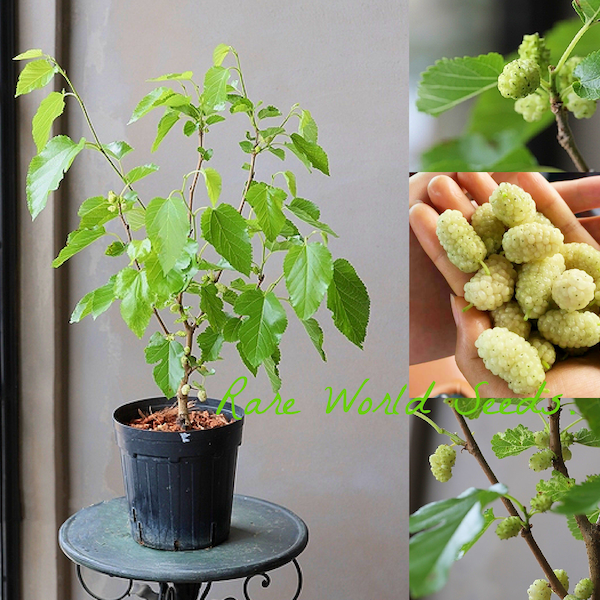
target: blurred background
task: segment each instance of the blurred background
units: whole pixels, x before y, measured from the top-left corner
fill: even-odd
[[[410,0],[410,152],[409,163],[411,171],[421,170],[421,154],[439,142],[459,136],[465,130],[470,108],[476,100],[468,101],[438,117],[433,117],[417,111],[415,104],[417,87],[422,71],[442,57],[452,58],[498,52],[505,56],[516,51],[524,34],[544,33],[560,20],[574,18],[579,20],[569,1],[561,0]],[[574,170],[573,164],[556,141],[556,128],[554,124],[527,145],[537,158],[540,165],[551,165],[567,171]],[[581,151],[593,168],[600,166],[600,149],[596,142],[600,133],[600,118],[598,114],[590,119],[579,121],[571,117],[570,122],[576,139]]]

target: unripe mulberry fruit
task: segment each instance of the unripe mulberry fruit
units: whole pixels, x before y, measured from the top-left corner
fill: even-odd
[[[502,540],[508,539],[517,536],[523,525],[523,523],[518,516],[511,516],[501,520],[496,529],[496,533],[498,537]]]
[[[552,591],[547,581],[543,579],[536,579],[527,590],[529,600],[550,600]]]
[[[534,442],[537,447],[541,449],[549,448],[549,443],[550,439],[549,432],[544,430],[534,432]]]
[[[475,343],[479,357],[483,359],[485,367],[495,375],[499,376],[507,382],[510,389],[519,394],[530,394],[538,390],[545,378],[543,367],[536,349],[520,336],[502,327],[495,327],[482,332]]]
[[[519,46],[518,50],[519,58],[524,59],[530,59],[535,61],[539,65],[541,69],[547,69],[550,61],[550,50],[546,46],[545,39],[537,33],[524,35],[523,40]]]
[[[523,119],[527,122],[536,122],[541,120],[545,112],[547,112],[550,108],[549,96],[546,94],[537,92],[516,100],[514,107],[515,112],[522,115]]]
[[[564,237],[561,231],[557,228],[533,222],[513,227],[506,232],[503,237],[503,248],[507,259],[514,263],[523,263],[540,260],[558,253],[563,243]]]
[[[530,194],[526,192],[518,186],[503,181],[494,191],[490,197],[489,201],[497,218],[501,221],[508,227],[512,227],[534,220],[536,213],[536,205]]]
[[[530,500],[530,505],[532,509],[540,512],[544,512],[548,511],[551,507],[553,503],[552,499],[549,495],[545,494],[539,494]]]
[[[563,600],[579,600],[578,597],[572,594],[567,594],[564,598]]]
[[[524,264],[518,275],[515,294],[516,299],[527,318],[536,319],[545,313],[549,308],[554,280],[565,270],[565,261],[561,253],[541,260]]]
[[[567,446],[563,445],[561,448],[563,461],[565,462],[571,460],[572,458],[572,452]]]
[[[554,573],[561,584],[562,584],[566,591],[568,591],[569,585],[569,579],[567,574],[565,570],[559,569],[554,569]]]
[[[531,323],[524,319],[524,314],[517,302],[511,300],[491,312],[494,327],[503,327],[528,340],[531,328]]]
[[[588,578],[584,578],[578,582],[574,589],[574,593],[575,597],[581,600],[588,600],[593,593],[594,589],[593,582]]]
[[[496,253],[501,248],[503,235],[506,230],[505,226],[495,215],[492,206],[488,201],[477,208],[471,219],[471,224],[475,231],[482,240],[486,246],[488,256]]]
[[[529,468],[534,471],[537,472],[545,470],[552,466],[552,461],[554,457],[554,453],[549,449],[545,449],[536,453],[530,457],[529,464]]]
[[[478,309],[484,311],[489,311],[497,308],[512,299],[517,273],[510,261],[499,255],[492,255],[484,262],[487,269],[481,268],[464,286],[464,298]]]
[[[198,392],[197,396],[199,401],[201,402],[205,402],[207,399],[207,392],[203,389],[199,389]]]
[[[186,396],[189,394],[190,390],[191,389],[189,384],[184,384],[181,388],[181,392],[182,396]]]
[[[552,289],[552,297],[560,309],[564,309],[570,312],[585,308],[588,304],[594,300],[596,287],[595,283],[592,277],[584,271],[579,269],[567,269],[555,279]]]
[[[486,246],[459,210],[447,210],[438,217],[436,230],[437,236],[450,261],[462,271],[468,273],[474,272],[478,270],[487,254]]]
[[[568,447],[574,443],[575,437],[573,433],[569,431],[566,430],[561,432],[560,437],[561,442],[563,445]]]
[[[554,364],[556,360],[556,351],[553,345],[542,337],[539,333],[536,332],[528,337],[528,341],[537,351],[545,371],[548,371]]]
[[[441,444],[429,458],[431,469],[434,476],[439,482],[447,482],[452,476],[451,470],[455,463],[456,457],[456,450],[447,445]]]
[[[592,117],[596,110],[597,101],[582,98],[574,92],[570,92],[567,96],[564,102],[565,107],[578,119],[587,119]]]
[[[567,312],[563,310],[550,310],[538,319],[538,328],[543,337],[555,345],[565,348],[585,348],[593,346],[600,341],[600,317],[592,312]]]
[[[536,61],[529,59],[517,59],[507,63],[498,78],[498,89],[503,97],[515,99],[522,98],[536,91],[540,84],[540,67]]]
[[[565,90],[575,82],[576,78],[574,74],[575,68],[583,61],[583,57],[577,56],[571,56],[565,63],[556,76],[557,86],[560,93]]]

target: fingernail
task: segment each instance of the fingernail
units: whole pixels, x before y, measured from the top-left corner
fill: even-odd
[[[452,312],[453,317],[456,325],[458,326],[458,323],[460,315],[460,310],[457,305],[456,302],[456,297],[454,294],[450,294],[450,300]]]
[[[444,176],[439,175],[434,177],[430,180],[430,181],[427,187],[427,190],[430,197],[433,195],[438,196],[442,193],[436,188],[436,187],[439,182],[443,177]]]

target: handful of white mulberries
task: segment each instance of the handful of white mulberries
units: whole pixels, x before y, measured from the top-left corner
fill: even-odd
[[[464,298],[477,309],[491,312],[494,327],[483,332],[476,341],[477,350],[487,369],[507,382],[511,390],[520,395],[533,395],[545,380],[545,373],[552,368],[557,358],[556,346],[569,354],[585,352],[600,342],[600,251],[585,243],[564,243],[563,233],[537,211],[534,199],[518,186],[502,182],[493,192],[488,203],[477,209],[470,224],[458,210],[446,210],[438,219],[437,234],[451,262],[464,272],[476,272],[464,288]],[[535,470],[545,469],[552,458],[540,453],[533,462]]]

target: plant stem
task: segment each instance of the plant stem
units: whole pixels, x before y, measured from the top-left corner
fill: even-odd
[[[526,526],[521,529],[521,535],[525,540],[538,563],[542,569],[554,592],[562,598],[568,594],[554,573],[546,558],[539,547],[532,534],[530,527]],[[468,452],[474,456],[490,482],[493,484],[500,483],[487,462],[475,440],[463,416],[459,414],[452,405],[452,409],[460,425],[466,440],[466,448]],[[510,515],[520,517],[513,503],[507,497],[502,497],[501,499]]]
[[[455,444],[459,445],[466,446],[466,442],[457,435],[439,426],[431,419],[419,411],[415,411],[414,415],[419,417],[430,425],[435,429],[437,433],[443,435],[447,435]]]
[[[588,558],[590,577],[594,585],[594,592],[590,600],[600,600],[600,529],[598,525],[590,522],[586,515],[575,515],[576,522],[581,532],[586,548]],[[560,414],[562,407],[555,413],[549,416],[550,442],[550,450],[554,453],[556,457],[553,461],[553,468],[566,477],[570,477],[563,459],[562,452],[562,446],[560,438]],[[550,412],[555,408],[555,404],[552,400],[548,400],[548,408]]]
[[[192,183],[190,187],[189,194],[189,209],[190,229],[194,228],[193,227],[194,216],[193,213],[193,202],[194,194],[198,179],[203,160],[203,153],[199,152],[198,164],[197,165]],[[199,129],[199,147],[203,149],[203,132],[201,126]]]

